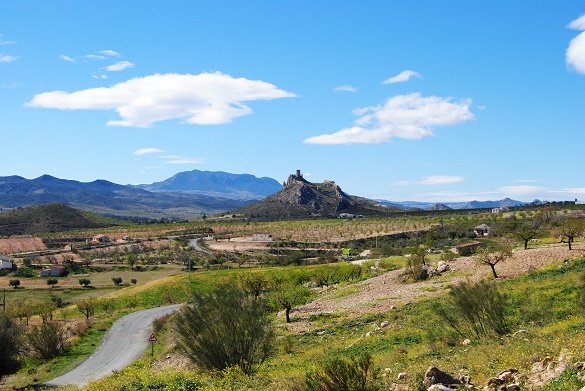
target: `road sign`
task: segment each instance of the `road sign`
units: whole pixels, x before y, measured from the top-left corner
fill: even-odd
[[[156,337],[154,333],[151,333],[151,334],[148,339],[149,342],[153,343],[157,341]]]

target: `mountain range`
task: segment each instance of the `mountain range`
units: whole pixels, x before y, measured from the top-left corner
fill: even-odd
[[[0,209],[6,209],[57,202],[76,208],[110,216],[182,219],[204,214],[211,214],[243,208],[244,214],[302,217],[314,215],[333,216],[342,213],[361,214],[365,215],[386,213],[390,210],[430,210],[491,208],[503,206],[517,206],[525,204],[508,198],[497,201],[448,202],[440,204],[414,201],[398,202],[383,200],[373,200],[345,194],[332,180],[317,184],[306,181],[299,172],[290,176],[285,186],[273,179],[265,177],[259,178],[252,175],[194,170],[179,173],[163,181],[139,185],[123,185],[103,180],[84,182],[57,178],[49,175],[44,175],[34,179],[28,179],[18,176],[0,177]],[[256,206],[251,205],[260,200],[265,201]]]

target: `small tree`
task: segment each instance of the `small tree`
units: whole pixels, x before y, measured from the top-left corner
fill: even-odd
[[[47,285],[50,285],[52,289],[55,285],[57,285],[59,281],[57,280],[59,279],[54,278],[51,278],[47,279]]]
[[[135,254],[133,253],[129,253],[128,255],[127,253],[126,260],[127,264],[131,266],[131,270],[134,270],[134,266],[135,266],[137,262],[137,258]]]
[[[115,285],[118,286],[122,285],[123,281],[124,280],[120,277],[113,277],[112,280]]]
[[[495,251],[491,251],[488,249],[482,249],[478,252],[477,259],[480,264],[488,265],[491,268],[494,278],[499,278],[495,270],[495,266],[499,263],[510,257],[512,254],[512,246],[506,243],[501,243]]]
[[[539,235],[539,231],[538,228],[533,225],[523,224],[515,233],[518,238],[524,242],[524,247],[525,251],[528,247],[528,245],[529,241],[535,238]]]
[[[572,250],[572,243],[574,242],[574,238],[579,235],[583,232],[583,224],[576,219],[568,219],[562,223],[560,230],[562,241],[566,238],[570,250]]]
[[[237,365],[246,374],[254,373],[259,366],[267,359],[272,350],[274,336],[271,322],[267,315],[264,304],[259,300],[253,300],[233,285],[221,285],[208,294],[194,296],[191,304],[186,306],[177,314],[174,324],[178,334],[178,347],[184,354],[201,367],[210,370],[220,370]]]
[[[291,323],[290,314],[291,310],[296,306],[306,303],[310,296],[310,291],[304,285],[296,284],[283,284],[285,285],[278,286],[270,296],[270,301],[274,308],[284,308],[285,311],[286,323]]]
[[[21,283],[19,279],[12,279],[9,281],[9,285],[16,289],[20,286]]]
[[[113,314],[115,308],[115,304],[113,300],[109,299],[102,299],[99,304],[102,310],[108,314],[111,315]]]
[[[380,369],[375,367],[371,355],[367,353],[363,353],[355,357],[349,359],[339,358],[335,358],[325,362],[318,370],[307,373],[304,380],[304,384],[294,387],[294,391],[343,391],[347,390],[356,391],[377,391],[383,389],[380,377]]]
[[[135,285],[137,284],[137,279],[136,278],[132,278],[131,281],[132,284]]]
[[[90,279],[84,278],[82,278],[78,280],[78,281],[81,286],[85,288],[89,287],[91,284],[91,283]]]
[[[92,298],[87,298],[89,299],[82,299],[77,302],[76,305],[78,309],[81,313],[85,315],[87,321],[96,311],[98,305],[98,301],[97,300]]]
[[[253,295],[256,300],[260,295],[268,290],[270,286],[268,279],[260,273],[256,273],[248,272],[250,273],[241,274],[238,279],[238,283],[242,290],[247,293]]]

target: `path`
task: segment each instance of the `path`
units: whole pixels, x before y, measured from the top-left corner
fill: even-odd
[[[70,385],[83,386],[91,381],[109,375],[113,372],[122,370],[142,355],[148,346],[148,338],[152,330],[152,324],[155,319],[176,311],[180,308],[180,304],[153,308],[132,313],[125,316],[115,321],[111,328],[106,334],[100,347],[87,360],[71,371],[46,383],[47,386],[55,386]]]

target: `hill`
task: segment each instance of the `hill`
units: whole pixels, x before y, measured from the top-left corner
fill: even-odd
[[[196,193],[205,195],[247,200],[261,199],[280,190],[283,186],[274,179],[266,177],[259,178],[249,174],[235,174],[218,171],[218,172],[194,170],[179,173],[166,180],[146,185],[140,185],[139,187],[146,190],[162,192],[177,192]]]
[[[13,208],[59,202],[77,208],[103,214],[118,216],[135,216],[157,218],[184,218],[191,217],[196,214],[217,212],[235,208],[245,205],[246,201],[198,194],[166,193],[153,192],[131,186],[120,185],[104,180],[98,180],[91,182],[81,182],[56,178],[48,175],[29,180],[18,176],[0,177],[0,207],[7,208]]]
[[[91,219],[85,214],[80,211],[62,204],[55,203],[49,204],[22,208],[0,213],[0,236],[4,236],[30,234],[34,234],[44,232],[58,232],[74,229],[97,228],[104,227],[107,225]]]
[[[304,179],[298,169],[296,174],[291,174],[281,190],[258,202],[235,211],[236,214],[242,214],[250,218],[265,220],[288,219],[314,217],[338,217],[342,214],[367,215],[383,215],[400,209],[382,205],[372,200],[346,194],[335,182],[327,180],[322,183],[312,183]]]
[[[380,204],[407,209],[432,210],[464,209],[488,209],[507,206],[508,207],[513,207],[526,205],[526,203],[508,198],[500,200],[488,201],[480,201],[450,202],[439,203],[412,201],[397,201],[377,200]]]

